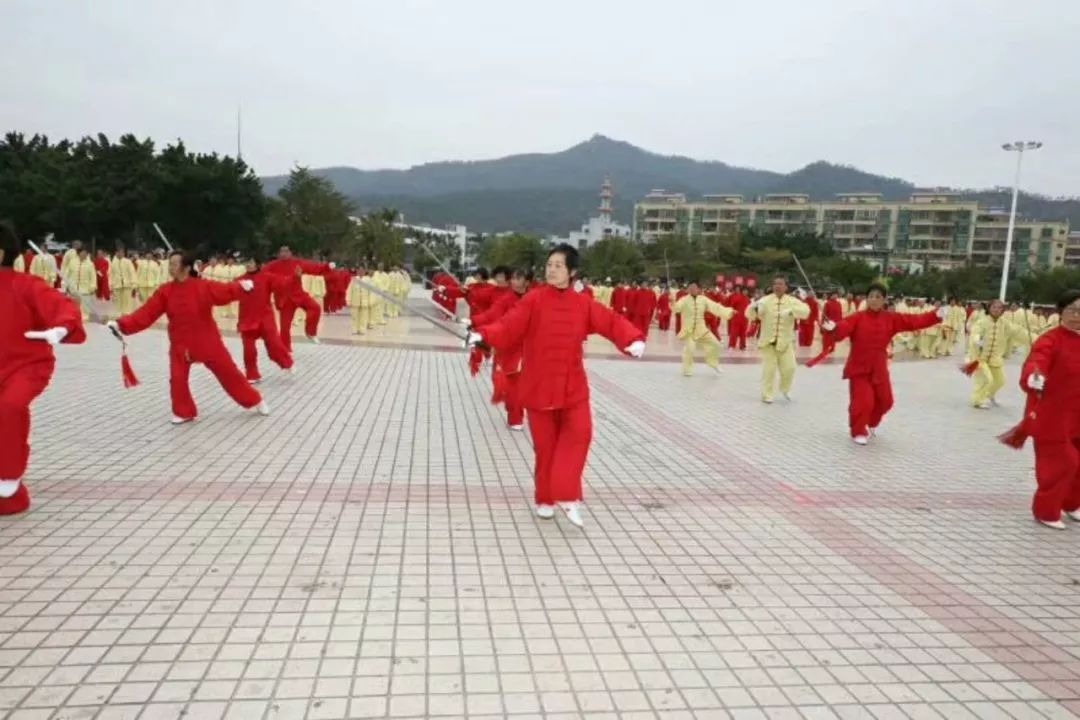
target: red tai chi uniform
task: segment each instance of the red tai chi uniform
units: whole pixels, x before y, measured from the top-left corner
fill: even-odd
[[[96,257],[93,262],[95,269],[97,285],[95,295],[99,300],[108,301],[111,299],[111,292],[109,276],[110,272],[110,264],[108,258],[102,257]]]
[[[667,332],[670,328],[670,324],[672,312],[671,297],[670,292],[665,289],[661,293],[657,301],[657,316],[658,330]]]
[[[309,337],[316,337],[321,313],[321,309],[317,302],[302,289],[301,275],[325,275],[331,271],[329,264],[307,261],[293,257],[285,259],[279,258],[264,265],[263,270],[286,278],[289,282],[288,291],[275,295],[276,304],[280,314],[280,335],[283,346],[291,352],[291,327],[297,309],[303,309],[305,313],[305,334]]]
[[[736,349],[745,350],[749,323],[745,313],[750,303],[749,297],[740,292],[735,292],[729,296],[727,305],[733,309],[735,313],[727,322],[728,336],[728,349]]]
[[[494,323],[476,329],[484,343],[501,353],[521,347],[523,363],[518,384],[520,402],[527,412],[535,453],[535,499],[537,506],[579,501],[582,497],[582,474],[592,437],[592,426],[588,383],[583,362],[583,344],[592,332],[604,336],[622,350],[645,337],[633,324],[589,298],[568,288],[562,290],[546,284],[522,298],[510,312]]]
[[[1026,414],[1031,420],[1034,443],[1037,488],[1033,500],[1033,513],[1036,519],[1051,522],[1060,520],[1062,511],[1071,512],[1080,510],[1080,334],[1059,325],[1044,333],[1034,344],[1022,371],[1020,387],[1028,394]],[[1045,378],[1045,388],[1040,394],[1028,388],[1028,379],[1036,371]]]
[[[521,404],[519,387],[519,379],[521,368],[522,354],[520,345],[506,350],[495,350],[492,373],[493,391],[492,403],[502,402],[507,412],[507,424],[513,428],[520,428],[524,423],[524,408]],[[505,316],[528,292],[518,295],[513,288],[501,288],[495,301],[489,309],[470,318],[475,326],[489,325]]]
[[[56,360],[52,348],[46,341],[27,339],[23,333],[62,327],[68,331],[63,343],[80,344],[86,339],[79,305],[35,276],[3,268],[0,272],[0,480],[20,480],[25,473],[30,456],[31,402],[49,386]],[[30,499],[24,483],[11,498],[0,498],[0,515],[20,513],[29,507]]]
[[[213,307],[227,305],[240,300],[244,293],[238,284],[208,281],[193,277],[180,282],[175,280],[162,285],[139,310],[117,320],[120,331],[126,335],[137,333],[151,326],[163,313],[168,319],[171,405],[174,417],[184,420],[194,419],[197,415],[197,408],[189,386],[190,367],[194,363],[201,363],[214,375],[228,395],[244,408],[254,408],[262,401],[261,395],[247,381],[230,356],[213,316]]]
[[[894,403],[888,364],[887,351],[895,335],[904,332],[912,332],[930,327],[941,322],[935,311],[914,315],[906,315],[884,310],[876,312],[865,310],[849,316],[828,333],[836,341],[851,337],[851,348],[842,376],[849,381],[849,426],[852,437],[865,436],[869,430],[877,427]]]
[[[810,316],[804,320],[799,321],[798,326],[798,343],[800,347],[808,347],[812,346],[814,338],[815,330],[819,321],[820,308],[818,300],[812,297],[807,297],[804,301],[810,308]]]
[[[282,343],[276,323],[271,300],[273,294],[289,292],[289,283],[284,277],[265,272],[246,273],[238,279],[252,281],[252,291],[243,293],[240,297],[237,329],[242,338],[245,375],[248,381],[257,381],[261,379],[258,366],[257,340],[264,341],[269,359],[285,370],[293,366],[293,360],[290,352]]]

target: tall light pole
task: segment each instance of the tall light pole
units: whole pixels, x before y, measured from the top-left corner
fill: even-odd
[[[1021,173],[1023,153],[1026,151],[1039,149],[1043,143],[1036,141],[1017,141],[1001,145],[1004,150],[1017,152],[1017,161],[1015,178],[1013,187],[1011,207],[1007,233],[1005,252],[1000,289],[1000,299],[1005,302],[1006,296],[1011,257],[1019,188]]]

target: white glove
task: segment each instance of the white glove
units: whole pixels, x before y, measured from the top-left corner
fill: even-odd
[[[122,334],[119,327],[118,323],[115,321],[110,321],[106,323],[106,327],[111,331],[117,334]]]
[[[467,336],[466,341],[466,345],[468,348],[472,348],[479,344],[483,343],[483,337],[478,333],[470,331]]]
[[[822,329],[831,333],[837,326],[835,322],[829,319],[825,319],[821,325]]]
[[[254,286],[253,280],[246,279],[242,279],[238,281],[239,286],[246,292],[251,292]]]
[[[330,270],[335,270],[337,266],[335,262],[330,262],[329,261],[328,266]]]
[[[800,288],[796,291],[796,296],[801,300],[805,300],[807,296],[807,293],[804,289]]]
[[[68,334],[68,330],[63,327],[55,327],[50,329],[42,331],[28,331],[24,333],[24,337],[31,340],[42,340],[46,342],[51,346],[59,344]]]
[[[445,292],[446,288],[442,285],[438,285],[435,289],[439,292]]]
[[[471,327],[471,318],[458,318],[457,323],[467,328]]]
[[[1045,377],[1038,372],[1034,372],[1029,377],[1027,383],[1029,389],[1038,392],[1042,392],[1045,387]]]
[[[584,290],[584,284],[580,280],[576,280],[573,286],[574,290],[579,293]]]
[[[638,340],[630,344],[625,350],[625,352],[635,358],[641,358],[645,351],[645,341]]]

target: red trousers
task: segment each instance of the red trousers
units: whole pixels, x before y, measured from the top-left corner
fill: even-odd
[[[285,348],[291,352],[291,327],[297,309],[303,309],[305,313],[305,335],[309,337],[316,337],[318,330],[318,326],[321,315],[321,309],[312,297],[302,292],[297,302],[292,299],[286,300],[286,304],[280,308],[280,338]]]
[[[256,343],[259,339],[263,340],[270,360],[283,369],[287,369],[293,366],[293,361],[290,353],[282,342],[272,316],[264,319],[261,327],[242,331],[243,355],[246,377],[249,381],[261,379],[258,367],[258,355]]]
[[[1032,510],[1036,519],[1050,521],[1060,520],[1062,511],[1074,511],[1080,509],[1080,438],[1075,438],[1071,441],[1046,441],[1034,440],[1037,488],[1033,500]]]
[[[811,321],[800,321],[798,327],[798,343],[800,347],[810,347],[813,343],[815,332],[815,327],[816,323]]]
[[[261,402],[261,395],[247,381],[223,345],[194,360],[185,350],[170,347],[170,393],[173,414],[179,418],[192,419],[197,416],[197,408],[189,387],[189,376],[191,364],[201,362],[215,377],[229,396],[243,408],[253,408]]]
[[[29,440],[31,424],[30,406],[33,400],[44,391],[50,381],[54,366],[54,362],[39,362],[19,369],[0,383],[0,480],[17,480],[22,478],[26,470],[30,453]]]
[[[746,349],[747,332],[749,323],[745,315],[737,314],[728,320],[727,326],[728,332],[728,345],[729,349]]]
[[[507,414],[507,421],[509,426],[519,426],[524,424],[525,420],[525,413],[524,409],[520,403],[519,396],[518,384],[520,373],[509,373],[505,375],[507,385],[506,396],[504,403]]]
[[[852,437],[868,434],[868,428],[876,428],[881,422],[883,418],[893,406],[894,400],[890,382],[872,382],[868,376],[856,376],[849,379],[849,424]]]
[[[563,502],[574,502],[582,499],[582,475],[592,437],[591,408],[590,402],[586,401],[570,407],[548,410],[528,410],[528,420],[535,451],[535,503],[548,505]]]
[[[664,331],[668,331],[670,327],[671,313],[667,312],[668,313],[658,313],[657,317],[658,325],[659,330]]]

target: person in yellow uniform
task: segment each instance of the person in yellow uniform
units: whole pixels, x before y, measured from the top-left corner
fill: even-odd
[[[809,306],[788,294],[788,282],[783,276],[777,276],[772,282],[772,292],[754,301],[747,309],[745,313],[749,321],[760,321],[760,327],[758,347],[762,356],[761,398],[764,403],[773,403],[777,375],[779,371],[781,393],[788,399],[794,376],[796,365],[794,346],[796,321],[807,319],[810,314]]]
[[[372,325],[371,318],[371,311],[374,295],[362,285],[370,280],[362,268],[351,280],[348,287],[346,301],[349,307],[352,324],[352,335],[364,335]]]
[[[720,373],[719,358],[722,345],[706,324],[705,314],[709,313],[724,320],[730,319],[734,314],[734,310],[718,303],[701,294],[699,283],[693,282],[689,285],[688,293],[674,304],[673,312],[680,317],[681,329],[677,337],[684,341],[682,357],[682,374],[688,377],[692,375],[695,353],[698,346],[704,348],[706,365]]]
[[[919,356],[924,359],[931,359],[935,356],[941,332],[940,326],[934,326],[919,331]],[[940,303],[935,302],[925,311],[932,311],[936,312],[940,310]]]
[[[400,277],[395,266],[386,272],[386,291],[395,298],[400,299]],[[398,316],[397,306],[392,303],[386,303],[385,313],[388,319],[392,319]]]
[[[1033,340],[1032,334],[1025,328],[1006,319],[1004,301],[994,300],[990,305],[988,313],[971,326],[967,363],[979,363],[973,374],[975,384],[970,404],[977,409],[988,409],[996,403],[995,394],[1005,385],[1004,362],[1011,347],[1029,345]]]
[[[67,269],[64,279],[68,293],[78,296],[84,321],[89,320],[89,313],[87,309],[92,301],[97,288],[96,268],[86,249],[82,247],[81,243],[74,259],[68,262]]]
[[[68,276],[68,269],[71,263],[77,259],[83,247],[82,240],[74,240],[70,249],[66,251],[62,258],[61,264],[59,269],[60,275],[66,279]]]
[[[386,304],[381,297],[375,295],[372,309],[372,319],[375,325],[386,325]],[[371,280],[372,284],[378,289],[387,292],[389,287],[389,279],[383,264],[379,263],[376,270],[373,274]]]
[[[126,316],[134,311],[134,300],[133,295],[137,285],[135,266],[127,256],[124,248],[117,248],[109,267],[109,282],[114,306],[117,316]]]
[[[309,293],[315,302],[322,308],[324,305],[324,300],[327,290],[324,276],[319,275],[310,276],[310,288]]]
[[[966,322],[966,313],[963,306],[959,304],[958,299],[954,297],[949,300],[944,319],[941,325],[941,330],[936,350],[937,356],[951,356],[959,340],[963,335]]]
[[[137,298],[140,306],[148,300],[150,296],[154,293],[159,284],[159,280],[158,275],[161,269],[151,253],[147,252],[142,256],[136,269],[136,278]]]

